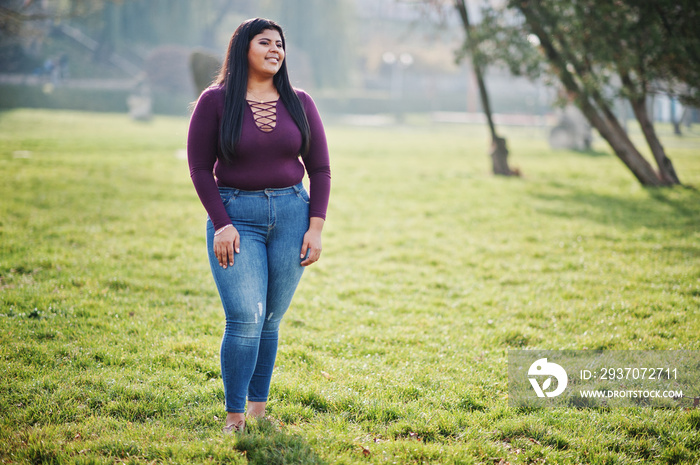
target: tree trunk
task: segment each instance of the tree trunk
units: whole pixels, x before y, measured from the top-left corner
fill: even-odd
[[[486,116],[492,139],[494,142],[498,137],[493,120],[490,102],[483,77],[483,74],[481,68],[477,63],[473,62],[473,67],[476,77],[480,95],[480,99],[482,104],[482,108]]]
[[[492,141],[490,153],[492,160],[493,173],[497,175],[512,176],[516,176],[521,175],[519,171],[510,169],[507,159],[509,152],[507,148],[506,139],[497,135],[492,115],[488,94],[483,77],[482,70],[478,62],[474,59],[476,52],[476,47],[471,37],[471,27],[465,0],[455,0],[455,7],[459,12],[465,31],[467,44],[471,52],[473,69],[477,79],[482,107],[487,119]]]
[[[670,110],[671,121],[673,126],[675,135],[682,135],[680,127],[680,120],[676,116],[676,102],[673,96],[670,96],[671,109]]]
[[[507,158],[509,154],[506,143],[506,138],[495,136],[492,141],[491,149],[492,169],[494,174],[508,176],[519,176],[520,174],[518,169],[511,170],[508,164]]]
[[[648,145],[653,155],[658,167],[658,175],[665,184],[670,185],[681,184],[670,159],[666,156],[665,151],[661,143],[656,134],[652,119],[650,116],[647,104],[647,97],[645,89],[646,85],[643,83],[635,86],[629,72],[625,69],[620,69],[619,72],[622,83],[630,95],[629,100],[636,118],[639,123]]]
[[[639,123],[659,169],[659,175],[665,183],[669,185],[681,183],[677,175],[670,159],[666,156],[665,151],[660,141],[657,136],[652,122],[647,111],[645,96],[635,99],[630,99],[634,113]]]
[[[656,186],[667,185],[659,177],[653,168],[635,147],[621,126],[612,124],[608,121],[599,115],[596,109],[591,104],[586,105],[581,105],[581,109],[591,123],[611,147],[617,156],[629,169],[642,185],[649,186]]]

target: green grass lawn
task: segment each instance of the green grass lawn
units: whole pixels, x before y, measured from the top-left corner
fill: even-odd
[[[1,463],[485,463],[699,463],[700,409],[649,408],[520,410],[508,407],[507,349],[700,349],[700,193],[696,188],[644,189],[600,141],[593,153],[551,152],[540,129],[506,129],[512,161],[525,175],[513,180],[490,175],[484,127],[414,125],[401,128],[327,128],[332,153],[333,187],[321,261],[308,269],[283,326],[268,412],[274,420],[255,423],[238,439],[221,433],[225,414],[218,356],[224,317],[205,256],[203,209],[190,182],[186,161],[175,155],[184,148],[187,120],[161,117],[150,123],[136,123],[121,115],[20,110],[0,113],[0,459]],[[684,184],[700,187],[700,135],[675,138],[662,127],[662,138]]]

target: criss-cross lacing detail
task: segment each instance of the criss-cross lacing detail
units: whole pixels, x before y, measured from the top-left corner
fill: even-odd
[[[262,132],[271,132],[276,127],[276,107],[277,101],[261,102],[250,100],[248,100],[254,119],[256,125]]]

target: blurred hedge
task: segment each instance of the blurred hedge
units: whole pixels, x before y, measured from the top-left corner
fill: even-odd
[[[78,110],[85,111],[128,113],[127,101],[130,91],[125,89],[87,89],[71,87],[4,84],[0,84],[0,109],[23,108],[40,108]],[[153,101],[153,113],[170,115],[185,116],[189,114],[188,106],[195,99],[191,96],[161,92],[152,93]]]

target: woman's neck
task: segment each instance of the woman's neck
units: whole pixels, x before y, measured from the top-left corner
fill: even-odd
[[[280,97],[272,79],[264,81],[257,81],[249,79],[248,82],[246,100],[253,101],[261,103],[275,101]]]
[[[257,94],[272,93],[277,93],[277,90],[275,86],[272,78],[262,79],[257,79],[250,77],[247,83],[247,89]]]

